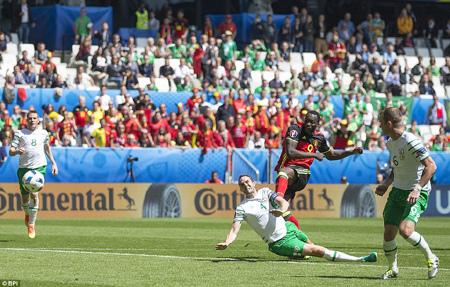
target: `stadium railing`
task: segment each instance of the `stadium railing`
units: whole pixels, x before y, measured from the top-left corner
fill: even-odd
[[[268,183],[275,183],[276,181],[277,172],[276,174],[274,171],[274,169],[276,165],[278,160],[281,156],[281,154],[276,150],[271,150],[268,155],[268,160],[267,169],[268,167],[267,174],[267,179]]]
[[[240,175],[245,174],[249,175],[254,179],[256,183],[260,183],[260,171],[237,149],[233,148],[232,153],[232,171],[231,169],[232,177],[232,181],[233,183],[237,183]]]

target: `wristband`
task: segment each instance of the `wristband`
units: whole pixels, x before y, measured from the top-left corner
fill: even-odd
[[[414,187],[413,191],[415,191],[420,192],[421,191],[423,187],[419,184],[417,183]]]

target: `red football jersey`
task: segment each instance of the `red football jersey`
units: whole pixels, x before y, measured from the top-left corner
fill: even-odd
[[[303,128],[297,124],[294,124],[289,127],[287,131],[285,141],[290,140],[297,142],[297,151],[304,152],[315,153],[318,151],[321,153],[325,153],[331,150],[330,149],[327,143],[323,134],[316,132],[311,136],[304,133]],[[283,145],[283,150],[277,165],[274,170],[278,172],[279,169],[289,166],[302,166],[309,169],[315,158],[293,159],[288,157],[285,151],[285,145]]]

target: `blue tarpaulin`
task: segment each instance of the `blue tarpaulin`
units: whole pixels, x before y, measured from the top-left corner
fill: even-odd
[[[51,51],[58,50],[62,50],[62,36],[75,36],[75,21],[80,15],[80,7],[73,7],[67,6],[56,5],[52,6],[34,7],[30,9],[37,27],[30,29],[30,41],[35,44],[42,41],[46,44],[46,48]],[[107,22],[110,28],[110,32],[112,32],[113,22],[113,12],[112,7],[86,7],[87,11],[87,15],[91,20],[93,24],[92,31],[101,30],[102,24],[103,22]],[[65,48],[70,50],[75,38],[67,38],[65,42]],[[94,44],[96,44],[96,40],[94,40]]]
[[[92,148],[51,148],[60,173],[56,176],[51,176],[51,162],[47,167],[46,182],[123,182],[127,174],[127,159],[130,155],[139,159],[133,166],[136,182],[167,183],[202,183],[211,178],[212,171],[217,171],[221,180],[225,181],[225,176],[227,157],[227,151],[223,149],[209,152],[203,155],[201,149],[188,149],[183,151],[177,148],[131,148],[119,149],[103,148],[99,150]],[[17,170],[19,162],[19,156],[9,157],[7,161],[0,165],[0,182],[17,182]],[[131,181],[129,176],[127,182]]]
[[[252,38],[251,31],[250,29],[256,17],[256,14],[240,13],[242,14],[232,14],[232,20],[236,25],[238,32],[235,39],[236,43],[250,43]],[[276,26],[278,31],[283,24],[284,26],[284,21],[286,17],[290,17],[292,23],[294,23],[294,14],[288,15],[273,15],[273,21]],[[209,14],[204,17],[210,17],[213,24],[218,28],[221,23],[225,21],[225,14],[221,15],[213,15]],[[262,23],[267,22],[267,15],[261,15]]]

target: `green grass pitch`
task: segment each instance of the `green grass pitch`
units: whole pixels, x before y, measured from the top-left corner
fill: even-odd
[[[387,269],[385,257],[382,252],[382,240],[383,228],[382,219],[300,219],[300,225],[314,243],[361,257],[373,251],[379,252],[379,261],[375,263],[336,263],[317,258],[306,261],[295,261],[270,253],[265,243],[244,223],[236,241],[225,251],[214,251],[215,244],[223,241],[231,226],[232,219],[128,219],[96,220],[37,220],[35,240],[27,239],[27,229],[22,220],[0,220],[0,279],[21,280],[21,286],[206,286],[399,286],[450,286],[450,218],[421,218],[416,230],[423,234],[432,249],[440,258],[440,270],[435,279],[428,280],[425,258],[398,235],[397,240],[399,249],[398,260],[401,278],[386,281],[374,280]]]

